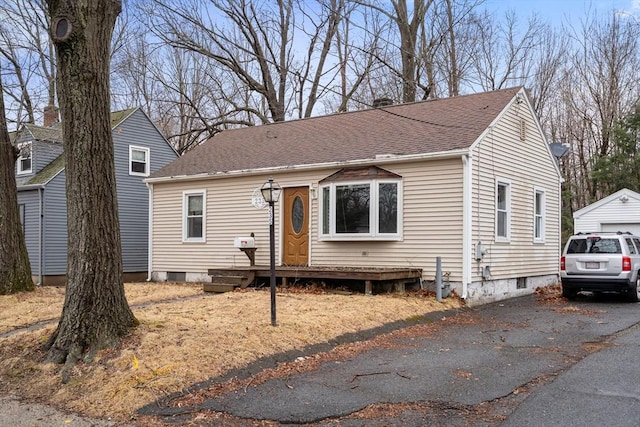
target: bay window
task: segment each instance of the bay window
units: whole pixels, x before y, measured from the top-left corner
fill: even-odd
[[[343,182],[331,182],[321,186],[321,228],[320,233],[322,239],[345,240],[374,239],[383,240],[401,240],[401,228],[399,212],[401,212],[401,180],[372,179],[363,181]]]

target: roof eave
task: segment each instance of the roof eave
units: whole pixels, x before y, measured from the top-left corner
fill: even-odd
[[[302,165],[287,165],[283,166],[229,171],[208,173],[204,173],[193,175],[169,176],[145,179],[144,182],[151,184],[163,183],[181,181],[196,181],[229,177],[244,175],[250,175],[271,174],[279,172],[304,171],[320,170],[339,167],[378,165],[385,164],[411,162],[423,160],[433,160],[459,158],[465,155],[469,154],[469,148],[453,150],[431,153],[424,153],[407,155],[379,154],[374,158],[352,160],[346,161],[330,162]]]
[[[45,188],[45,184],[29,184],[25,185],[17,186],[17,191],[25,191],[32,190],[41,189]]]

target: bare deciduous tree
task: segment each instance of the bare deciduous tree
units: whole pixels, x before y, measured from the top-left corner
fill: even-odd
[[[285,120],[295,107],[299,115],[305,117],[310,115],[325,86],[322,81],[326,74],[327,58],[341,18],[344,2],[340,0],[314,3],[313,11],[320,12],[313,16],[305,12],[307,6],[294,0],[281,0],[270,3],[259,3],[245,0],[195,1],[184,0],[173,2],[154,0],[153,7],[146,11],[152,17],[157,36],[173,47],[193,52],[209,59],[211,64],[226,71],[226,77],[232,77],[250,91],[258,104],[246,111],[261,111],[260,104],[266,104],[268,114],[256,117],[265,122]],[[304,60],[296,59],[296,49],[307,49]],[[304,27],[297,25],[297,20],[306,20]]]
[[[0,190],[0,230],[0,294],[10,294],[22,291],[29,291],[34,289],[34,284],[31,277],[31,270],[20,217],[17,197],[15,175],[15,161],[17,157],[17,152],[11,142],[6,124],[2,81],[0,77]]]
[[[591,179],[591,169],[596,159],[609,155],[612,149],[611,138],[614,124],[633,111],[640,98],[640,22],[626,18],[613,11],[607,15],[593,15],[583,22],[580,28],[570,28],[574,48],[568,64],[569,68],[562,85],[564,108],[569,109],[569,133],[567,141],[571,146],[573,167],[576,169],[571,177],[576,191],[574,209],[580,208],[606,195]]]
[[[62,375],[63,382],[69,381],[70,369],[80,358],[90,361],[99,349],[113,345],[137,323],[127,303],[122,278],[122,262],[116,191],[113,143],[110,120],[109,64],[111,40],[116,19],[121,10],[121,2],[114,0],[47,0],[52,21],[52,33],[58,59],[58,90],[63,127],[66,178],[68,246],[67,267],[67,282],[64,305],[58,326],[46,344],[48,361],[65,364]]]
[[[12,118],[17,124],[25,122],[35,123],[37,114],[37,108],[42,105],[55,105],[55,55],[47,32],[49,20],[44,0],[31,1],[27,0],[8,0],[0,6],[0,14],[7,17],[0,26],[0,57],[4,57],[9,66],[13,84],[10,88],[5,87],[5,92],[11,99],[11,107],[10,111]]]
[[[525,83],[530,72],[535,51],[540,48],[545,27],[536,15],[530,17],[524,29],[520,29],[519,20],[515,12],[511,11],[505,15],[504,21],[496,21],[487,13],[476,18],[474,23],[478,41],[478,47],[473,55],[475,78],[475,83],[487,91],[500,89]]]

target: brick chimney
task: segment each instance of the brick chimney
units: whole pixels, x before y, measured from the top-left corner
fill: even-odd
[[[43,109],[44,115],[43,124],[45,127],[49,127],[60,121],[59,120],[59,108],[54,105],[48,105]]]
[[[391,98],[385,97],[381,97],[383,98],[378,98],[374,99],[373,103],[373,107],[376,108],[393,105],[393,101]]]

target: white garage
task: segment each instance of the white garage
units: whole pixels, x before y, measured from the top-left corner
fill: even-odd
[[[634,234],[640,235],[640,194],[628,189],[623,189],[577,211],[573,214],[574,224],[574,232],[592,232],[613,231],[630,232]]]

